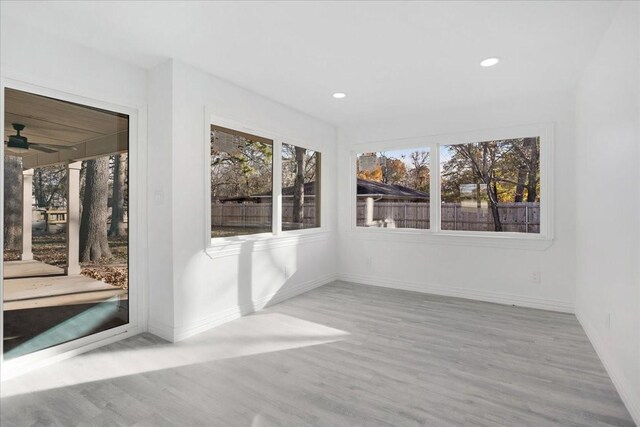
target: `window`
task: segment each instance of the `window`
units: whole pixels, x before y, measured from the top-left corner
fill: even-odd
[[[357,155],[356,225],[362,227],[430,229],[430,152],[429,148],[363,153]]]
[[[291,230],[320,227],[320,164],[321,158],[319,152],[288,144],[282,144],[282,230]]]
[[[283,231],[321,228],[321,152],[283,142],[278,139],[264,137],[212,124],[209,130],[211,216],[210,238],[219,238],[270,233],[278,234]]]
[[[211,126],[211,237],[223,237],[272,232],[272,215],[273,205],[272,201],[273,183],[273,140],[217,126]]]
[[[445,145],[440,147],[441,196],[441,230],[449,230],[530,233],[540,233],[540,137],[525,137],[463,144]]]
[[[404,229],[404,232],[377,231],[394,235],[401,241],[419,241],[425,239],[463,245],[502,246],[537,249],[546,249],[553,243],[553,124],[534,124],[523,126],[401,139],[396,142],[386,141],[358,143],[358,151],[352,151],[351,213],[353,232],[371,234],[380,229]]]

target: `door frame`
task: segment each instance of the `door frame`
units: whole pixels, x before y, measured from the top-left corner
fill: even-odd
[[[129,115],[129,204],[128,208],[129,240],[129,323],[104,331],[44,349],[6,361],[3,352],[4,314],[2,305],[0,305],[0,377],[3,381],[44,366],[135,335],[147,330],[147,276],[148,260],[146,254],[147,239],[146,216],[147,211],[146,170],[146,107],[116,104],[109,102],[9,78],[3,77],[0,81],[0,130],[4,139],[4,112],[5,88],[10,88],[88,106]],[[0,150],[0,199],[4,201],[4,150]],[[0,296],[4,296],[4,280],[0,280]],[[0,208],[0,222],[4,223],[4,211]],[[4,243],[3,227],[0,227],[0,237]],[[3,277],[3,266],[0,264],[0,277]],[[0,253],[4,256],[3,244]]]

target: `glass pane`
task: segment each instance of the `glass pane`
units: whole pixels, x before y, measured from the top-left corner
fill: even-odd
[[[356,214],[357,226],[369,227],[430,229],[430,197],[429,193],[430,179],[430,154],[428,148],[420,148],[382,152],[362,153],[357,156],[357,192],[356,199],[357,205]]]
[[[129,323],[128,290],[128,146],[129,116],[14,90],[5,89],[6,117],[11,117],[5,123],[4,201],[4,286],[3,305],[4,327],[4,359],[10,359]]]
[[[441,229],[446,230],[534,233],[540,233],[540,137],[528,137],[504,140],[442,146],[440,150],[440,161],[442,188]]]
[[[224,237],[272,232],[272,141],[264,138],[216,126],[211,126],[211,237]]]
[[[282,149],[282,230],[290,230],[320,227],[320,153],[293,145],[283,144]]]

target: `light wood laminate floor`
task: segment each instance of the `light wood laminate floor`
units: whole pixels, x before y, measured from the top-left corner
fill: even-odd
[[[402,291],[336,282],[172,345],[146,333],[3,383],[1,426],[61,425],[214,426],[499,426],[630,426],[634,425],[589,341],[573,315]]]

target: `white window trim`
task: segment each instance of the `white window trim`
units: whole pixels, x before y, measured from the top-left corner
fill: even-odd
[[[510,127],[383,141],[355,143],[350,152],[350,234],[353,239],[396,241],[411,243],[426,243],[471,246],[488,246],[504,248],[543,250],[551,246],[554,238],[553,225],[553,154],[554,148],[552,123],[544,123]],[[540,234],[530,234],[510,232],[470,231],[440,230],[440,147],[446,145],[469,143],[522,137],[540,136]],[[430,229],[425,230],[415,229],[397,229],[356,226],[357,197],[356,164],[357,154],[365,152],[376,152],[429,147],[430,155],[430,199],[437,201],[430,206]]]
[[[206,253],[213,258],[239,254],[246,246],[251,245],[251,251],[267,250],[278,247],[295,245],[325,239],[329,237],[327,222],[328,215],[327,204],[323,202],[327,186],[325,168],[325,162],[321,162],[320,178],[321,182],[320,191],[321,209],[320,227],[297,230],[282,230],[282,144],[294,145],[322,153],[323,149],[317,146],[314,141],[302,141],[298,138],[289,137],[269,130],[247,125],[215,114],[212,108],[205,108],[204,153],[205,200],[206,200],[204,248]],[[211,198],[210,133],[211,124],[263,137],[273,141],[273,162],[272,166],[273,180],[272,185],[273,205],[272,232],[230,237],[211,237]]]
[[[129,222],[136,233],[129,236],[129,322],[123,325],[40,350],[12,359],[5,361],[2,349],[3,321],[4,316],[0,314],[0,377],[4,381],[42,367],[135,335],[147,330],[147,256],[144,242],[147,242],[147,230],[146,223],[143,219],[147,217],[147,170],[146,109],[139,106],[117,104],[56,89],[54,82],[47,82],[39,85],[3,75],[0,81],[0,133],[4,127],[4,94],[6,88],[15,89],[61,100],[126,114],[129,116],[129,164],[133,166],[134,172],[129,174],[130,198],[135,203],[129,203]],[[3,174],[0,174],[0,197],[4,197],[3,190]],[[3,281],[0,280],[0,295],[3,295]],[[4,162],[4,149],[0,155],[0,162]],[[4,219],[0,211],[0,222]]]

